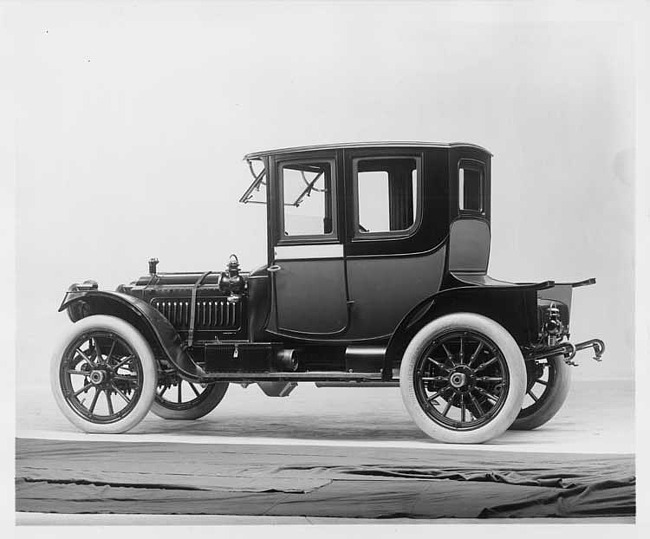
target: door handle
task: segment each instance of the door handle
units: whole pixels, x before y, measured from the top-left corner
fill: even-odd
[[[266,269],[267,272],[272,273],[276,272],[282,269],[280,265],[275,264],[270,266]]]

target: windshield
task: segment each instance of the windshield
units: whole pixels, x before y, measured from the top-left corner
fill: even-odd
[[[285,198],[284,205],[299,207],[306,197],[310,197],[312,193],[321,193],[325,192],[325,183],[324,170],[315,165],[293,165],[285,168],[295,171],[297,179],[294,183],[290,199]],[[266,204],[266,196],[267,172],[261,160],[255,160],[262,165],[258,172],[252,160],[247,161],[251,174],[254,179],[239,200],[240,203]]]
[[[267,180],[266,170],[261,160],[255,160],[262,165],[260,170],[256,171],[252,160],[247,161],[251,173],[254,179],[250,186],[246,190],[239,200],[240,203],[266,204],[266,178]]]

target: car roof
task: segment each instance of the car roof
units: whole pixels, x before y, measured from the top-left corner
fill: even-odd
[[[363,142],[341,143],[323,144],[283,148],[253,152],[243,156],[246,161],[254,160],[271,155],[293,153],[307,152],[321,150],[371,148],[451,148],[461,147],[478,149],[492,155],[490,151],[485,148],[475,144],[460,142],[445,143],[435,142],[409,141],[380,141],[376,142]]]

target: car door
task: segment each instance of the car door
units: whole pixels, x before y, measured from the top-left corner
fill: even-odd
[[[352,304],[350,326],[346,337],[351,341],[388,339],[403,317],[423,299],[438,291],[444,274],[447,203],[444,188],[447,177],[447,154],[441,151],[428,153],[416,148],[381,148],[377,149],[361,149],[346,151],[345,158],[348,241],[346,245],[346,267],[350,300]]]
[[[337,205],[338,180],[335,153],[319,153],[314,155],[278,157],[274,161],[273,167],[276,195],[274,199],[274,233],[269,270],[273,283],[273,313],[275,318],[268,328],[280,334],[317,339],[340,335],[346,331],[348,323],[348,303],[343,245],[341,239],[342,224]]]

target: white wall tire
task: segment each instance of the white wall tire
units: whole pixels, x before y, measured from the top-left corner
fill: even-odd
[[[482,443],[500,436],[511,426],[521,409],[526,389],[526,369],[520,349],[511,335],[501,326],[487,317],[471,313],[458,313],[440,317],[426,325],[416,334],[405,351],[400,368],[400,389],[405,407],[419,428],[433,439],[444,443],[467,444]]]
[[[194,420],[203,417],[212,411],[222,400],[228,388],[228,382],[215,383],[203,386],[178,379],[176,385],[159,387],[157,394],[151,408],[152,413],[164,419],[173,420]]]
[[[548,358],[538,366],[542,368],[536,372],[533,364],[528,369],[528,379],[526,395],[522,408],[516,419],[511,426],[511,430],[533,430],[545,424],[555,416],[564,404],[569,393],[571,382],[571,368],[565,362],[562,356],[553,356]]]
[[[95,315],[83,319],[74,324],[63,338],[53,354],[50,367],[51,388],[56,402],[64,415],[71,423],[84,432],[109,434],[126,432],[136,426],[147,414],[154,399],[157,383],[157,367],[155,358],[149,345],[142,335],[128,323],[118,318],[105,315]]]

